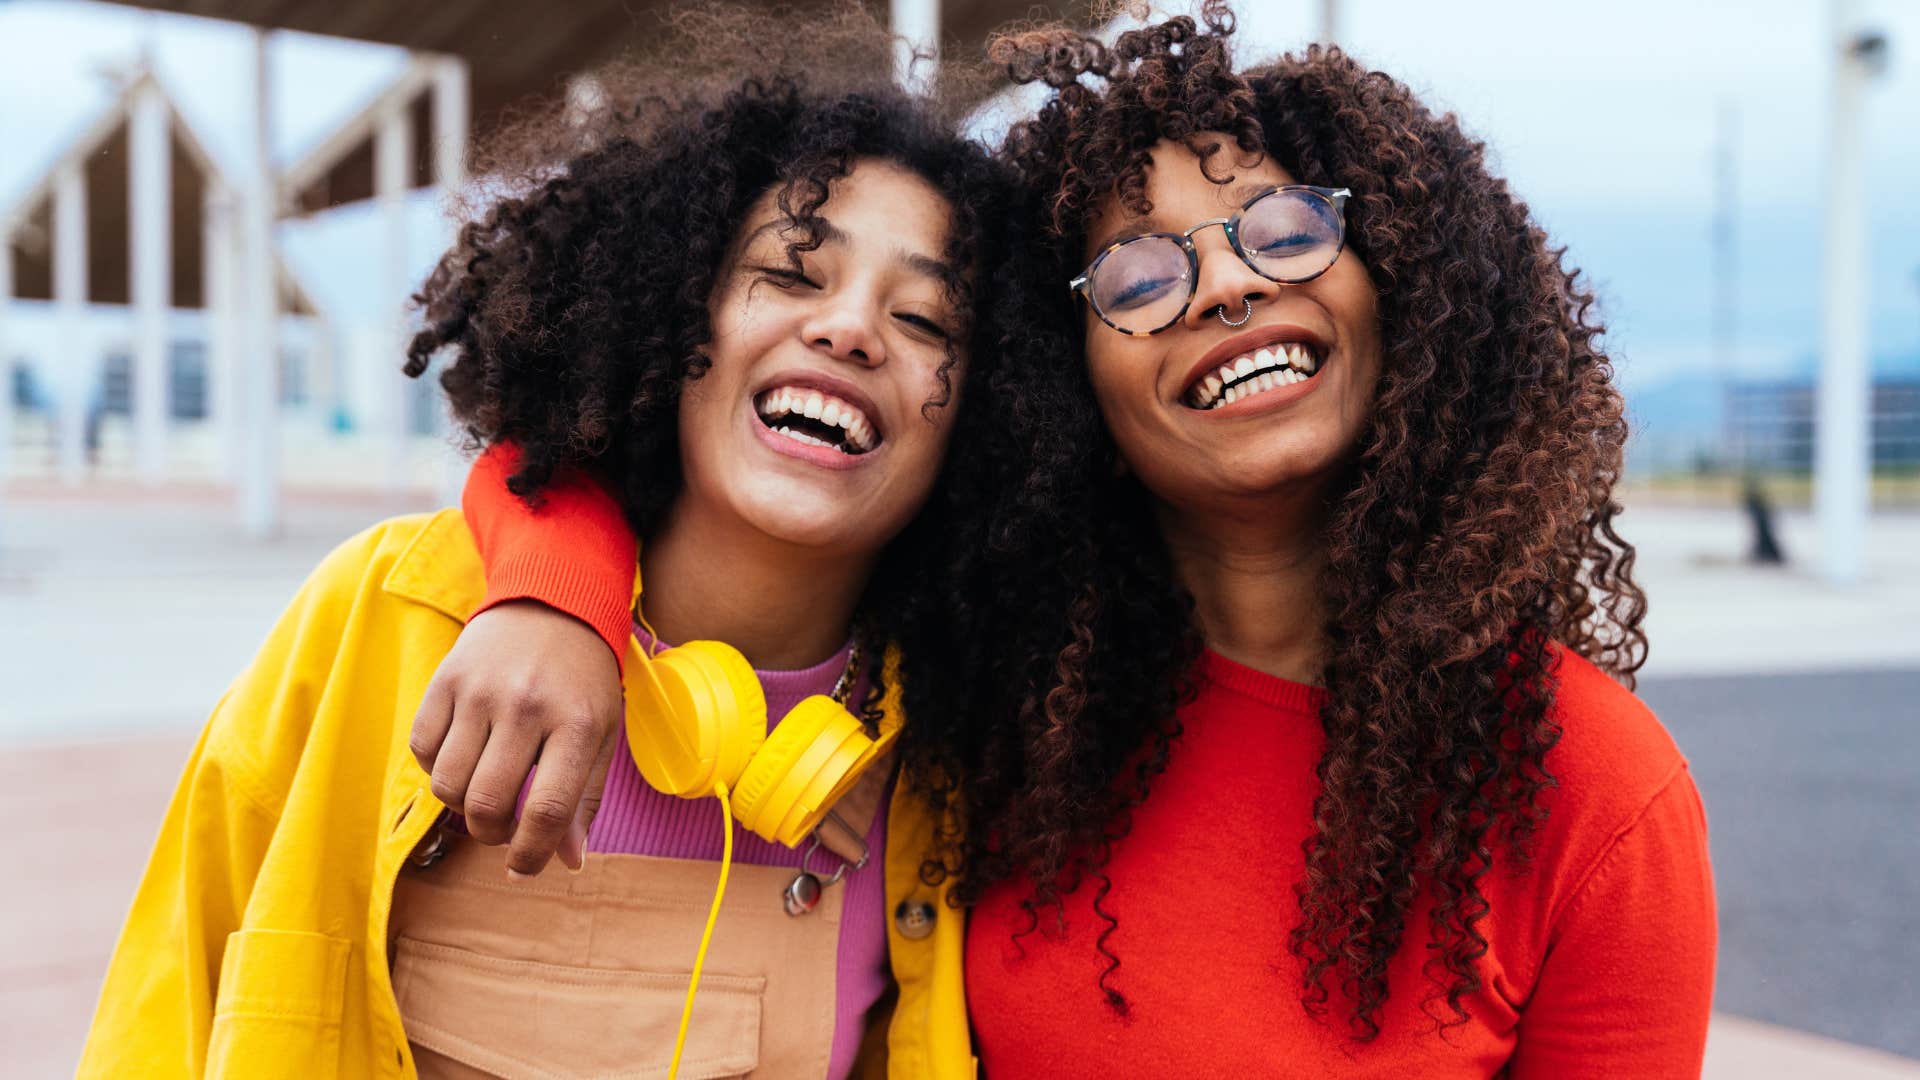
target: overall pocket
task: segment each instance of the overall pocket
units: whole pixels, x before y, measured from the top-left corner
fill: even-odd
[[[515,1080],[569,1080],[588,1077],[637,1078],[666,1077],[687,985],[686,973],[567,966],[489,956],[452,946],[419,941],[403,935],[396,940],[393,969],[395,991],[408,1039],[416,1046],[416,1064],[422,1076],[489,1076]],[[707,973],[702,977],[679,1074],[687,1080],[705,1080],[749,1074],[758,1066],[764,978]]]

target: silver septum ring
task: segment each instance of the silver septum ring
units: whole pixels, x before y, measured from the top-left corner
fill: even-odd
[[[1217,310],[1217,316],[1224,325],[1231,327],[1237,327],[1245,325],[1251,318],[1253,312],[1250,299],[1244,297],[1245,312],[1242,319],[1238,321],[1229,321],[1225,315],[1226,305],[1220,305]]]

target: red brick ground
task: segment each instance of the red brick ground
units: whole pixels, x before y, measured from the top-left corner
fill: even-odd
[[[0,1046],[5,1048],[0,1072],[12,1078],[72,1076],[110,953],[174,785],[192,745],[192,735],[172,734],[59,746],[0,746],[0,820],[12,824],[20,840],[9,853],[8,886],[0,904]]]

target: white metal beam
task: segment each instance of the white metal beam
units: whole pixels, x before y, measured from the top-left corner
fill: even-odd
[[[78,485],[84,477],[86,466],[85,431],[98,372],[98,360],[86,326],[85,307],[88,297],[87,195],[83,163],[69,160],[61,163],[53,183],[54,244],[52,253],[57,334],[55,364],[58,399],[59,462],[61,478],[69,485]]]
[[[129,269],[134,319],[134,360],[131,383],[136,471],[143,484],[158,484],[165,477],[169,387],[167,368],[168,318],[172,302],[172,239],[170,110],[156,82],[144,77],[132,92],[129,109]]]
[[[462,58],[448,56],[435,61],[432,106],[436,179],[448,210],[448,226],[444,234],[449,247],[456,240],[461,221],[456,212],[468,180],[467,164],[471,106],[471,82],[469,66]],[[444,446],[437,481],[440,502],[457,507],[467,471],[466,461],[454,450],[454,432],[450,414],[438,392],[437,371],[421,377],[435,380],[434,389]]]
[[[207,334],[208,420],[215,432],[219,476],[228,483],[236,484],[240,481],[242,389],[241,346],[245,333],[241,309],[237,272],[242,257],[237,194],[221,179],[210,175],[205,193],[203,212],[203,288]]]
[[[404,311],[408,292],[406,198],[414,173],[413,150],[414,140],[410,101],[396,100],[379,119],[374,144],[375,195],[382,226],[379,272],[384,300],[387,305],[385,344],[375,385],[384,388],[376,413],[382,422],[387,443],[386,485],[391,491],[405,488],[408,478],[412,383],[400,370],[404,346]]]
[[[278,415],[278,279],[274,269],[276,200],[270,153],[270,60],[266,31],[251,29],[253,58],[250,85],[242,108],[247,112],[249,144],[239,190],[241,256],[237,272],[242,340],[237,358],[241,389],[238,413],[242,431],[238,488],[243,531],[250,537],[264,540],[279,535],[281,521]]]
[[[911,90],[924,91],[933,85],[937,72],[937,56],[940,42],[941,12],[940,0],[890,0],[890,25],[892,32],[900,41],[896,48],[896,80]],[[933,55],[936,59],[913,64],[915,52]]]
[[[1861,123],[1861,98],[1870,73],[1870,58],[1856,55],[1852,3],[1834,0],[1830,8],[1832,73],[1826,183],[1821,197],[1825,210],[1825,227],[1822,314],[1823,343],[1817,398],[1814,496],[1821,537],[1821,565],[1824,576],[1834,584],[1851,585],[1861,578],[1870,502],[1871,453],[1869,419],[1871,389],[1866,336],[1868,289],[1864,178]]]
[[[6,494],[12,458],[14,405],[13,392],[13,365],[7,326],[14,295],[13,273],[14,259],[11,232],[0,226],[0,565],[4,564]]]
[[[282,212],[290,214],[297,211],[296,200],[299,193],[319,179],[369,138],[377,138],[378,127],[393,110],[407,108],[432,86],[435,76],[433,65],[416,57],[392,84],[362,110],[333,129],[332,133],[287,168],[279,179],[278,194]]]

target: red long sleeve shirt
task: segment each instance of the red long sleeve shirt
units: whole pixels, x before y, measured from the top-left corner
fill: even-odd
[[[1663,728],[1637,699],[1582,658],[1561,653],[1556,714],[1565,734],[1547,758],[1559,786],[1544,796],[1550,814],[1524,872],[1501,860],[1479,882],[1491,909],[1479,926],[1490,944],[1477,966],[1484,988],[1464,1001],[1472,1019],[1442,1032],[1421,1006],[1435,986],[1420,970],[1429,957],[1428,897],[1417,902],[1392,968],[1382,1033],[1370,1044],[1353,1041],[1338,1009],[1316,1019],[1301,1005],[1301,964],[1288,952],[1288,935],[1299,919],[1292,885],[1301,879],[1323,736],[1316,716],[1321,692],[1206,654],[1200,693],[1179,715],[1185,730],[1105,869],[1113,884],[1099,907],[1117,920],[1106,946],[1121,962],[1108,981],[1129,1000],[1125,1018],[1106,1005],[1098,981],[1107,961],[1095,947],[1102,929],[1091,884],[1066,897],[1066,931],[1057,934],[1051,908],[1042,911],[1042,931],[1024,935],[1026,883],[1009,881],[991,890],[969,919],[966,964],[969,1007],[983,1067],[993,1080],[1032,1077],[1507,1077],[1516,1080],[1698,1076],[1710,1007],[1716,929],[1703,809],[1685,762]]]
[[[506,480],[519,468],[520,448],[502,442],[489,447],[474,464],[463,492],[463,512],[485,567],[488,591],[476,613],[510,600],[533,599],[583,620],[606,641],[619,662],[631,630],[631,591],[638,546],[616,500],[583,473],[562,472],[542,493],[539,508],[530,507],[506,489]]]

